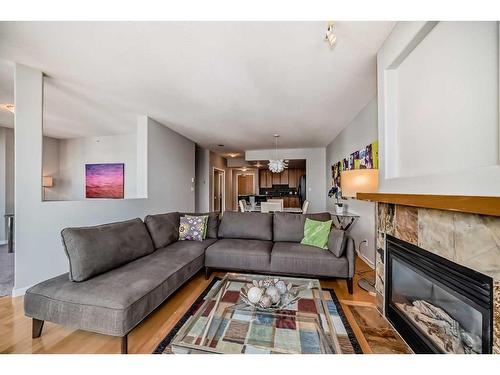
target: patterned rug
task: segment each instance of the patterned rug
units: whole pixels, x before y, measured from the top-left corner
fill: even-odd
[[[328,308],[337,333],[337,337],[341,347],[342,354],[362,354],[361,348],[334,292],[332,289],[322,289],[326,294]],[[301,346],[299,351],[305,354],[314,352],[311,342],[314,340],[307,336],[307,331],[301,330],[295,322],[293,317],[286,319],[286,323],[283,319],[277,319],[273,321],[261,322],[258,312],[255,318],[256,322],[252,325],[269,330],[271,340],[279,340],[278,333],[286,336],[295,334],[300,336],[299,345]],[[215,278],[210,284],[161,342],[152,354],[171,354],[170,343],[177,333],[192,315],[194,315],[203,304],[207,296],[220,280],[219,278]],[[252,329],[242,330],[246,333],[240,338],[241,343],[233,337],[228,336],[235,336],[230,333],[232,327],[228,327],[223,337],[219,339],[220,344],[231,346],[232,352],[237,353],[256,353],[265,354],[264,350],[256,351],[249,350]],[[238,331],[242,331],[240,326]]]

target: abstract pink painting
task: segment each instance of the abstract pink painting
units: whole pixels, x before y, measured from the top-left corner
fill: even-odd
[[[108,163],[104,164],[85,164],[85,180],[86,198],[107,198],[120,199],[124,198],[124,163]]]

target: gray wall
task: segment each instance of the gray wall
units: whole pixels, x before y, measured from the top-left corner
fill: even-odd
[[[209,186],[210,178],[209,165],[210,151],[201,147],[197,145],[196,148],[196,166],[195,189],[195,208],[196,212],[208,212],[210,209],[210,197]]]
[[[335,163],[349,155],[353,152],[362,148],[378,139],[377,122],[377,101],[375,97],[371,102],[366,105],[348,125],[326,148],[326,192],[330,189],[332,185],[331,166]],[[352,227],[351,234],[355,240],[357,249],[362,240],[367,240],[369,245],[360,247],[360,255],[373,265],[374,263],[376,242],[375,241],[375,203],[349,199],[347,202],[348,206],[348,210],[358,213],[360,217],[357,223]],[[326,200],[327,209],[334,211],[334,200],[327,197]]]
[[[142,199],[66,201],[42,202],[40,189],[42,157],[42,72],[25,66],[16,65],[15,83],[16,87],[16,123],[15,127],[16,161],[16,239],[15,280],[14,295],[23,294],[28,287],[43,280],[68,271],[68,264],[61,245],[60,232],[64,227],[72,226],[93,225],[139,217],[143,218],[146,214],[173,211],[194,211],[194,186],[191,181],[195,174],[195,143],[150,118],[138,121],[146,127],[139,132],[147,137],[148,198]]]

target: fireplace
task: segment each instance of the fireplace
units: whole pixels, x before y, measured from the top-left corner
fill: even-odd
[[[493,280],[487,276],[462,266],[387,234],[386,241],[386,258],[385,309],[387,317],[409,345],[417,353],[492,353],[493,301]]]

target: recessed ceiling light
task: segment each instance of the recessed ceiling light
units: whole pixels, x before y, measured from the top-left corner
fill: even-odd
[[[12,113],[15,113],[15,105],[13,104],[0,104],[0,108],[2,108],[4,110],[8,111]]]
[[[224,147],[224,144],[218,144],[218,147]]]

